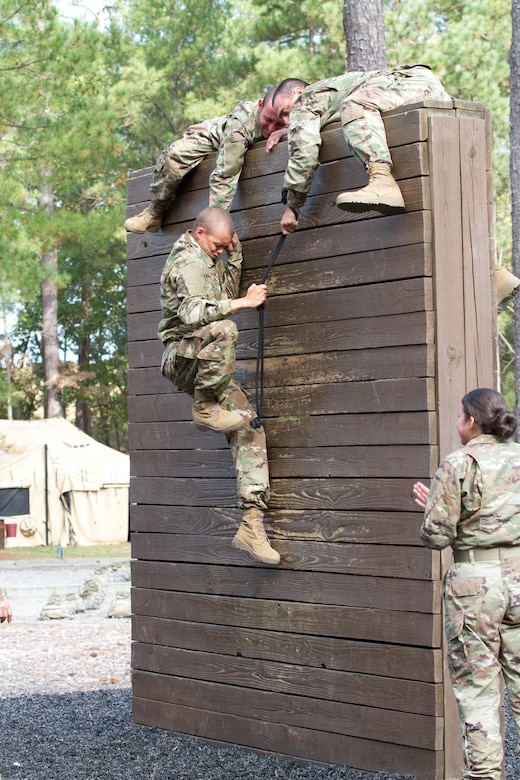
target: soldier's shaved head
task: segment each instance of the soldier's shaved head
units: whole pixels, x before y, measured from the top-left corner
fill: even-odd
[[[194,224],[194,231],[200,227],[209,232],[213,233],[217,231],[226,230],[231,236],[235,233],[235,229],[233,221],[227,211],[219,207],[212,206],[206,208],[199,213]]]
[[[306,81],[295,78],[288,78],[281,82],[276,89],[272,98],[272,105],[274,113],[283,121],[288,122],[291,109],[296,99],[303,91],[308,84]]]
[[[272,103],[279,97],[287,98],[293,95],[294,91],[298,89],[303,90],[310,83],[298,78],[288,78],[284,80],[277,86],[272,95]]]

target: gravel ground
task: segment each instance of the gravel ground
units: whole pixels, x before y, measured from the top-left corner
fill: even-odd
[[[14,614],[13,623],[0,625],[0,733],[2,737],[0,756],[0,780],[250,780],[254,778],[290,780],[410,780],[410,776],[361,771],[339,766],[318,766],[298,763],[237,748],[216,747],[199,739],[131,723],[130,620],[106,618],[107,604],[68,620],[39,621],[38,616],[50,593],[56,592],[57,584],[71,591],[94,572],[94,568],[73,569],[67,566],[6,570],[2,564],[1,578],[6,583]],[[508,780],[520,778],[520,763],[515,754],[516,741],[511,719],[507,716],[506,767]]]

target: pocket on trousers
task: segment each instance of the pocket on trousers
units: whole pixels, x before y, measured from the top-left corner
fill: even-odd
[[[483,583],[483,577],[465,577],[463,578],[454,578],[449,581],[446,592],[453,595],[454,597],[459,598],[478,595],[482,591]]]
[[[474,621],[480,610],[484,579],[476,576],[466,577],[455,577],[449,571],[444,586],[445,620],[446,635],[449,642],[460,636],[465,622],[469,619],[470,623]]]

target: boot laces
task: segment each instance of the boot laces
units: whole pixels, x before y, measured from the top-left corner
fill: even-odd
[[[254,527],[256,532],[261,536],[266,539],[267,539],[267,535],[265,529],[263,518],[259,517],[255,517],[253,521]]]

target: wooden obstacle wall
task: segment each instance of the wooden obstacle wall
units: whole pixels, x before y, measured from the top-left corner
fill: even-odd
[[[458,446],[454,424],[462,395],[472,387],[495,384],[495,314],[490,272],[492,252],[489,116],[480,104],[423,103],[384,115],[395,168],[407,206],[404,215],[350,214],[334,207],[337,192],[365,184],[366,176],[334,124],[323,133],[322,161],[296,233],[288,237],[268,280],[264,415],[272,482],[268,530],[284,562],[280,568],[262,566],[230,546],[240,518],[232,460],[224,436],[197,430],[191,421],[191,399],[175,390],[160,374],[162,346],[156,336],[159,319],[159,275],[173,243],[207,204],[212,156],[189,178],[158,233],[128,237],[129,410],[130,419],[133,634],[133,714],[136,722],[302,760],[414,775],[424,780],[461,777],[458,724],[444,662],[440,582],[447,560],[422,545],[418,532],[422,516],[410,497],[413,481],[430,479],[442,455]],[[249,151],[232,212],[244,249],[243,289],[260,279],[279,237],[280,194],[287,157],[286,143],[267,155],[262,142]],[[257,341],[257,312],[237,315],[240,335],[236,378],[252,391]],[[151,169],[136,172],[128,181],[128,215],[134,214],[147,203]]]

